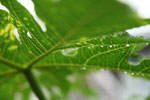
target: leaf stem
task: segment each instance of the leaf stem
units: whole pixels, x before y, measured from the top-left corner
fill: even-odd
[[[30,86],[35,94],[39,99],[40,100],[46,100],[40,88],[40,87],[37,82],[32,72],[31,73],[31,69],[27,69],[23,72],[26,78],[30,85]]]

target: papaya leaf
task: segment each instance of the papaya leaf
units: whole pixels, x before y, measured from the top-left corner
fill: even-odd
[[[45,24],[46,29],[47,30],[43,31],[40,26],[26,8],[22,5],[16,0],[0,0],[0,1],[10,12],[6,12],[0,9],[0,79],[0,83],[4,84],[0,90],[1,93],[6,93],[7,89],[10,88],[10,92],[4,95],[0,95],[0,99],[15,100],[15,93],[19,91],[23,93],[21,99],[26,100],[30,97],[31,90],[28,85],[23,89],[22,84],[26,84],[25,78],[26,78],[37,97],[41,100],[51,99],[54,100],[60,100],[64,98],[69,91],[71,87],[71,82],[67,80],[67,76],[75,72],[69,68],[89,69],[100,68],[121,71],[126,71],[130,73],[136,73],[136,75],[149,76],[150,73],[149,68],[150,59],[143,60],[141,63],[135,65],[135,64],[128,62],[129,58],[137,45],[144,45],[150,43],[150,41],[142,38],[135,38],[130,36],[125,30],[131,28],[139,26],[148,24],[150,22],[148,20],[144,20],[138,17],[136,13],[127,6],[115,0],[46,0],[32,0],[35,5],[35,9],[38,16]],[[52,97],[47,97],[43,96],[42,91],[47,88]],[[7,82],[7,77],[12,80],[11,83]],[[55,92],[62,91],[59,95]],[[38,80],[36,82],[35,76]],[[37,83],[41,84],[39,87]],[[15,86],[14,90],[11,88]],[[25,77],[21,76],[24,75]]]

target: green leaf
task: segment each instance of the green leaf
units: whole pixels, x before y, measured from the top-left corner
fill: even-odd
[[[55,0],[33,0],[35,5],[35,9],[37,14],[42,20],[45,24],[47,30],[44,32],[40,27],[33,17],[25,7],[20,4],[17,0],[0,0],[3,5],[9,10],[9,13],[1,10],[0,11],[0,74],[4,79],[7,75],[11,77],[12,73],[20,72],[26,76],[26,71],[33,70],[30,68],[36,68],[36,71],[33,72],[41,86],[39,87],[45,86],[52,95],[51,99],[57,99],[62,97],[55,94],[55,92],[52,88],[55,86],[58,86],[64,97],[71,87],[71,83],[66,79],[68,75],[75,72],[67,68],[77,68],[77,67],[85,69],[88,68],[100,68],[116,70],[121,71],[127,71],[132,73],[136,73],[144,75],[149,75],[149,59],[145,60],[140,64],[135,66],[136,65],[129,64],[128,59],[131,54],[136,46],[137,45],[143,45],[150,42],[149,40],[145,40],[141,38],[134,38],[129,36],[125,31],[127,29],[142,25],[148,24],[148,22],[141,19],[131,10],[125,5],[120,3],[115,0],[63,0],[59,1]],[[0,96],[0,100],[2,98],[12,97],[15,92],[13,89],[10,94]],[[29,87],[24,90],[23,94],[29,96],[30,92]],[[16,27],[19,34],[19,38],[16,37],[14,33]],[[14,82],[19,82],[19,79],[13,79]],[[7,89],[0,89],[3,93]],[[65,69],[60,69],[56,67],[62,67]],[[42,73],[43,74],[38,76],[38,73]],[[9,87],[12,87],[11,83]],[[47,70],[40,70],[45,69]]]
[[[146,42],[146,40],[134,38],[124,38],[118,37],[120,38],[109,37],[105,37],[107,38],[98,38],[83,42],[70,45],[61,48],[55,51],[50,55],[49,55],[40,61],[36,66],[41,67],[65,66],[66,67],[76,67],[83,68],[81,67],[94,68],[100,68],[116,70],[137,73],[149,74],[149,72],[147,73],[144,72],[146,71],[142,71],[144,65],[144,69],[148,69],[149,67],[148,62],[150,62],[146,60],[139,65],[138,66],[130,64],[129,65],[128,59],[130,56],[132,52],[138,43],[146,43],[150,42],[148,39]]]
[[[16,49],[16,52],[20,55],[22,55],[23,58],[18,61],[19,57],[19,56],[15,56],[16,58],[15,60],[8,57],[2,57],[12,61],[18,64],[28,65],[28,63],[32,65],[32,63],[34,63],[42,57],[42,58],[52,52],[55,48],[59,46],[64,42],[71,39],[72,42],[74,37],[78,37],[78,39],[74,39],[77,41],[91,37],[90,38],[97,36],[100,36],[109,34],[114,31],[119,31],[136,26],[141,25],[145,22],[139,19],[133,14],[130,16],[130,11],[126,6],[119,3],[113,0],[110,1],[109,5],[104,8],[106,6],[102,6],[107,2],[103,0],[96,2],[96,0],[85,2],[84,0],[76,2],[78,1],[70,0],[72,1],[66,0],[57,3],[55,2],[44,0],[38,5],[38,8],[42,8],[40,7],[39,7],[43,2],[45,6],[43,6],[48,8],[43,11],[39,11],[41,12],[43,16],[46,21],[47,28],[47,32],[43,32],[40,28],[40,27],[28,11],[21,5],[15,0],[1,0],[2,4],[6,6],[9,9],[10,13],[10,21],[17,27],[19,32],[21,45],[16,43],[15,47],[12,47],[13,49],[19,47],[20,50]],[[101,28],[100,31],[94,32],[96,31],[91,31],[90,26],[88,25],[90,25],[95,28]],[[75,23],[81,22],[82,24],[84,23],[83,22],[79,20],[85,20],[86,22],[84,26],[83,24],[83,27]],[[57,11],[60,11],[58,10],[62,10],[60,14],[65,14],[63,15],[57,15],[58,17],[62,16],[61,19],[56,17]],[[63,32],[51,32],[53,31],[47,27],[53,27],[53,30],[61,31]],[[27,37],[27,32],[29,32],[32,38],[31,39],[28,35]],[[114,12],[114,11],[119,8],[123,8],[119,10],[120,11]],[[44,12],[49,12],[50,13],[45,16]],[[47,9],[56,9],[53,11],[49,10]],[[59,21],[59,23],[55,22],[53,24],[53,21]],[[67,24],[70,28],[69,30],[67,26],[64,25]],[[35,1],[36,6],[37,5],[38,1]],[[77,5],[82,9],[77,8],[76,9]],[[72,6],[72,9],[66,9]],[[70,19],[64,16],[70,16]],[[72,26],[71,23],[75,24],[75,26]],[[98,10],[101,9],[101,7],[105,10]],[[77,30],[79,31],[74,32],[74,30]],[[45,4],[50,4],[51,6],[47,5]],[[114,7],[113,4],[117,4]],[[108,14],[112,16],[110,18]],[[75,18],[74,20],[75,14],[77,18]],[[78,27],[82,28],[78,30],[78,29]],[[87,31],[88,30],[89,33],[83,31]],[[117,26],[119,28],[114,28]],[[58,27],[60,29],[55,29]],[[86,17],[83,15],[86,14]],[[117,17],[121,17],[122,18],[117,18]],[[50,18],[51,19],[46,19],[46,18]],[[66,12],[64,12],[64,8]],[[57,26],[55,25],[59,25],[59,27]],[[14,42],[18,42],[17,40]],[[5,51],[7,51],[6,48]],[[51,8],[48,7],[53,7]],[[123,17],[120,16],[125,16]],[[118,19],[116,20],[113,19]],[[125,23],[122,22],[127,22]]]

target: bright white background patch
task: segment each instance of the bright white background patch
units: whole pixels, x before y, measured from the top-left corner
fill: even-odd
[[[132,9],[136,11],[140,17],[145,18],[150,18],[150,12],[149,14],[150,10],[150,0],[118,0],[129,5]],[[150,25],[145,25],[147,26],[136,27],[138,28],[128,29],[127,31],[131,36],[135,36],[138,37],[142,36],[146,38],[150,38]]]
[[[150,0],[118,0],[127,4],[136,11],[137,11],[139,15],[143,18],[150,18],[150,12],[149,14],[150,10]]]
[[[30,0],[16,0],[19,2],[27,9],[28,9],[28,10],[32,15],[37,22],[40,26],[43,31],[45,32],[46,30],[45,23],[44,25],[43,21],[40,20],[36,14],[34,7],[34,5],[32,1]]]
[[[8,12],[8,9],[0,3],[0,9],[4,10]]]
[[[150,25],[145,25],[147,26],[142,26],[137,28],[129,29],[126,31],[132,36],[138,37],[142,36],[146,38],[150,38]]]

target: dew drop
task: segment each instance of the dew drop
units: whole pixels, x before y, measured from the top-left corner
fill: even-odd
[[[128,47],[131,45],[127,44],[125,45]]]
[[[104,35],[103,34],[102,39],[106,39],[106,36]]]
[[[70,49],[62,50],[62,54],[65,56],[69,56],[72,57],[76,56],[78,52],[78,48],[74,48]]]
[[[112,45],[108,46],[111,48],[112,48]]]
[[[146,43],[146,45],[149,45],[149,43]]]
[[[101,47],[104,47],[102,44]]]
[[[117,37],[117,34],[112,34],[112,37]]]
[[[135,66],[140,64],[143,58],[142,56],[138,55],[131,55],[128,60],[128,63]]]
[[[134,75],[134,73],[131,73],[131,75]]]
[[[83,70],[86,70],[86,67],[82,67]]]
[[[89,46],[88,48],[90,49],[92,47]]]
[[[141,76],[146,76],[143,74],[141,74]]]
[[[139,75],[139,73],[135,74],[138,75]]]
[[[124,74],[127,74],[127,71],[125,71]]]

